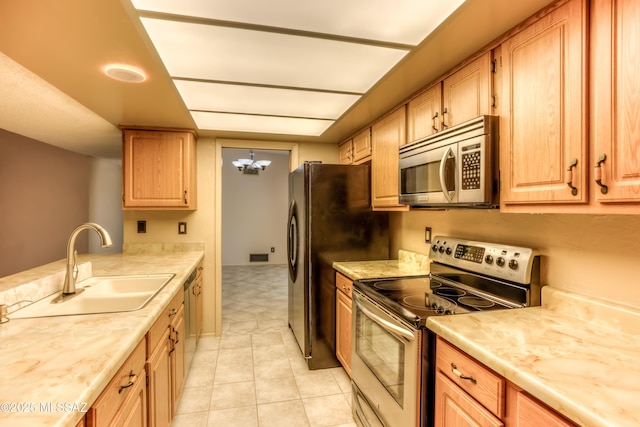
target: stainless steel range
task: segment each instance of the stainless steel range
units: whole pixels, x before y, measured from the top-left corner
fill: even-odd
[[[460,314],[477,311],[528,307],[540,305],[539,256],[534,249],[445,237],[436,237],[430,251],[430,276],[360,280],[353,283],[352,358],[353,414],[358,426],[373,426],[400,427],[433,425],[435,336],[424,327],[428,316]]]

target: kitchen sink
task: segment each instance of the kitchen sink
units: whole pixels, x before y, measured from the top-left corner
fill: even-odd
[[[22,308],[9,315],[10,319],[106,313],[134,311],[141,309],[173,278],[175,274],[155,274],[151,275],[94,276],[76,284],[79,293],[60,302],[54,302],[61,294],[57,293]]]

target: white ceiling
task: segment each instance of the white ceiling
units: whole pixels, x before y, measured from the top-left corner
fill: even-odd
[[[319,136],[436,27],[461,5],[465,0],[434,1],[414,0],[366,0],[307,2],[296,0],[230,0],[181,2],[158,0],[133,0],[145,29],[199,129],[239,131],[312,136]],[[309,109],[319,98],[325,109]],[[187,83],[191,90],[183,90]]]
[[[550,2],[546,0],[467,0],[441,24],[429,24],[429,7],[455,8],[456,2],[417,0],[326,0],[322,2],[278,0],[134,0],[135,5],[129,0],[0,1],[0,128],[92,156],[120,158],[119,125],[197,129],[200,136],[273,141],[337,143],[349,137],[479,49]],[[139,84],[117,82],[104,75],[104,65],[114,62],[142,67],[149,79]],[[194,68],[185,68],[187,59],[198,59]],[[248,127],[250,118],[265,122]],[[412,9],[413,13],[403,17],[397,13]],[[202,42],[204,36],[214,36],[214,41]],[[299,130],[291,122],[303,124]]]

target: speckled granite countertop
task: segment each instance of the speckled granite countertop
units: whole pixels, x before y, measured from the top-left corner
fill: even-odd
[[[429,274],[429,258],[425,255],[404,250],[399,250],[397,260],[362,261],[344,262],[333,262],[333,268],[353,280],[376,278],[427,275]]]
[[[543,306],[513,310],[492,311],[452,316],[429,317],[426,326],[445,339],[575,422],[585,426],[639,426],[640,422],[640,311],[558,290],[547,286],[543,288]]]
[[[203,257],[204,251],[191,248],[183,251],[125,254],[79,255],[78,264],[90,262],[94,275],[174,273],[175,277],[143,309],[133,312],[26,319],[14,319],[0,325],[0,364],[2,368],[2,380],[0,384],[0,425],[23,426],[74,426],[85,415],[78,410],[89,408],[173,297],[183,290],[183,283]],[[10,303],[11,286],[57,271],[64,271],[64,260],[0,279],[0,290],[6,303]],[[56,413],[56,408],[64,409]],[[52,410],[47,407],[50,402]]]

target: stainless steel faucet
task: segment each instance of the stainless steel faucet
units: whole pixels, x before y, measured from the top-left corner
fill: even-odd
[[[78,272],[77,263],[77,250],[75,250],[75,243],[77,236],[82,230],[91,229],[97,232],[101,239],[101,243],[102,247],[108,247],[112,246],[112,241],[107,231],[102,227],[95,223],[84,223],[73,230],[69,238],[67,246],[66,271],[65,279],[61,296],[55,300],[58,301],[62,301],[65,297],[76,294],[76,281]],[[84,289],[80,289],[77,293],[81,292]]]

